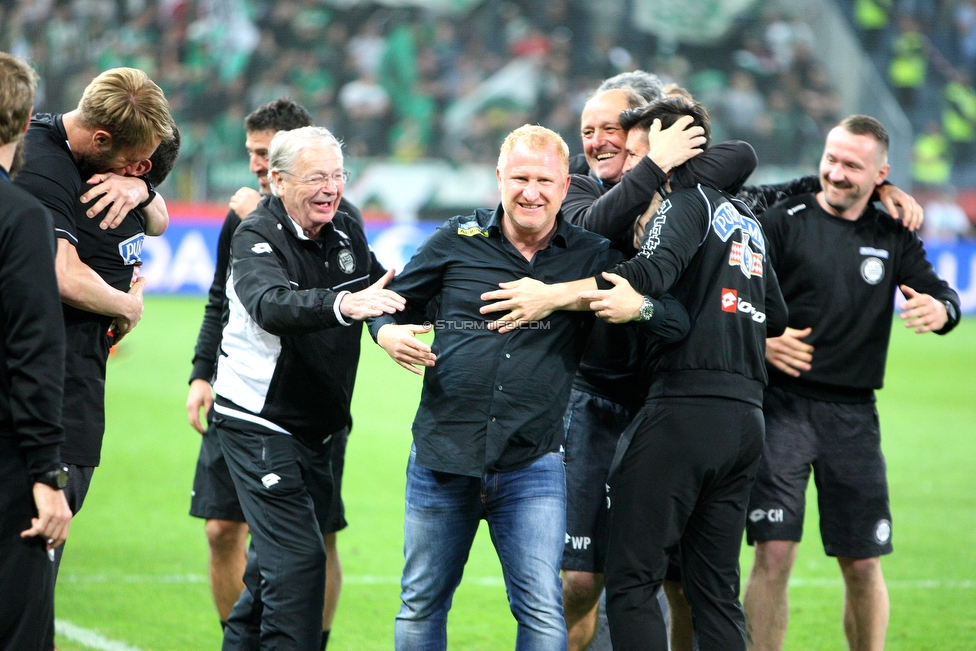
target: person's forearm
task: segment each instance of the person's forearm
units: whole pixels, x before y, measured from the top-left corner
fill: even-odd
[[[158,236],[164,233],[168,226],[169,222],[168,211],[164,200],[162,196],[157,194],[153,201],[147,206],[143,210],[146,226],[146,234],[152,236]]]
[[[597,281],[592,276],[574,281],[550,285],[553,310],[582,311],[589,310],[589,303],[579,299],[579,292],[594,290],[597,289]]]
[[[63,239],[59,239],[55,266],[59,291],[62,302],[82,310],[113,317],[132,318],[138,311],[140,302],[138,298],[114,288],[107,283],[92,269],[78,258],[76,248]]]

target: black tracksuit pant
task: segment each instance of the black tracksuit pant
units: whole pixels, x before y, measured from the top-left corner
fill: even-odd
[[[33,495],[33,485],[17,440],[7,437],[0,437],[0,651],[50,651],[54,644],[54,565],[46,550],[45,539],[38,537],[24,539],[19,536],[21,532],[31,527],[31,518],[37,516]]]
[[[739,400],[707,397],[674,397],[649,400],[622,436],[608,481],[610,502],[609,539],[605,574],[610,632],[615,651],[667,651],[666,630],[656,595],[664,578],[669,555],[679,551],[683,588],[692,608],[693,624],[701,651],[733,651],[746,648],[744,615],[739,600],[739,557],[749,495],[756,476],[764,435],[762,408]]]
[[[287,434],[276,433],[240,420],[218,416],[214,423],[251,535],[251,545],[244,577],[245,589],[233,609],[225,630],[223,651],[307,651],[321,647],[325,578],[325,549],[320,523],[325,523],[331,501],[332,483],[329,444],[314,452]]]

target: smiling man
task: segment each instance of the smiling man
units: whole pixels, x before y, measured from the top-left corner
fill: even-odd
[[[371,334],[399,365],[424,375],[423,393],[413,425],[414,448],[408,460],[402,602],[395,629],[396,650],[445,650],[447,614],[480,520],[486,519],[503,568],[511,610],[518,623],[516,649],[565,650],[568,641],[561,602],[560,564],[564,544],[566,507],[562,419],[593,316],[562,311],[529,327],[504,335],[490,329],[480,310],[483,294],[514,278],[529,277],[547,282],[575,279],[586,270],[597,272],[619,257],[604,238],[567,223],[559,211],[568,187],[568,148],[558,135],[542,127],[525,125],[510,134],[502,146],[496,171],[501,206],[450,219],[430,236],[390,286],[406,299],[409,310],[372,320]],[[414,336],[427,329],[409,316],[423,311],[434,296],[441,297],[434,322],[435,336],[430,348]]]
[[[244,121],[249,168],[256,178],[259,190],[243,186],[232,196],[218,241],[214,276],[194,352],[187,403],[189,424],[203,436],[194,478],[190,515],[206,520],[205,529],[208,541],[211,589],[221,624],[225,623],[243,588],[242,578],[247,556],[247,526],[216,435],[201,418],[201,410],[210,420],[213,401],[212,383],[215,376],[221,341],[222,319],[227,300],[225,288],[230,264],[231,238],[243,220],[256,209],[262,197],[271,194],[268,157],[271,141],[277,132],[310,126],[313,118],[303,106],[291,99],[281,98],[262,105],[249,114]],[[341,568],[337,543],[337,532],[347,526],[341,494],[346,438],[344,430],[332,440],[333,495],[331,513],[323,529],[327,554],[327,578],[325,604],[323,615],[323,649],[329,636],[341,589]],[[362,225],[362,217],[358,209],[342,196],[338,208]]]
[[[770,382],[764,394],[765,438],[757,479],[749,500],[747,535],[757,549],[744,600],[751,648],[757,651],[781,650],[788,622],[788,582],[802,534],[807,484],[812,469],[817,486],[821,536],[826,554],[837,558],[845,584],[844,628],[850,650],[877,651],[883,650],[890,605],[879,558],[892,552],[892,523],[874,392],[882,387],[896,292],[899,287],[907,300],[901,307],[901,319],[916,332],[948,333],[959,321],[959,296],[936,274],[917,235],[871,203],[872,194],[888,174],[888,135],[882,124],[872,117],[854,114],[829,131],[820,165],[821,191],[785,200],[760,217],[769,241],[769,255],[789,308],[789,326],[783,336],[767,339],[766,354]]]
[[[350,402],[358,363],[362,320],[403,309],[403,299],[383,287],[391,277],[373,257],[360,224],[338,209],[346,177],[340,144],[328,130],[315,126],[276,133],[268,151],[272,196],[265,198],[232,237],[232,269],[227,282],[228,320],[223,332],[216,379],[213,423],[251,534],[253,550],[244,573],[245,588],[233,609],[225,629],[224,650],[267,648],[304,651],[321,648],[326,559],[322,530],[328,516],[333,492],[330,460],[332,440],[348,431]]]

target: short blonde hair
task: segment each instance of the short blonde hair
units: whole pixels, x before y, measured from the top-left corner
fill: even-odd
[[[86,88],[78,106],[81,124],[87,128],[102,129],[112,134],[114,151],[147,148],[158,142],[173,140],[172,119],[167,101],[162,91],[143,71],[131,68],[114,68],[101,73]]]
[[[36,91],[36,73],[26,62],[5,52],[0,52],[0,145],[5,145],[15,141],[20,137],[29,118]]]
[[[569,166],[569,147],[559,134],[547,128],[537,125],[526,124],[511,132],[502,143],[497,164],[498,168],[503,168],[507,161],[509,154],[516,144],[523,144],[533,150],[546,148],[552,146],[557,149],[562,164],[563,172],[568,174]]]

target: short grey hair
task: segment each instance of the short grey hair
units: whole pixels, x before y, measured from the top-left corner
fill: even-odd
[[[341,162],[343,159],[342,144],[327,128],[315,126],[308,126],[286,131],[278,131],[272,139],[269,149],[269,174],[273,171],[291,173],[297,158],[301,152],[307,148],[330,147],[334,150]],[[270,188],[273,196],[279,196],[275,184],[271,183]]]
[[[648,103],[660,100],[666,96],[661,80],[655,75],[642,70],[637,70],[628,72],[624,72],[604,80],[594,93],[594,96],[606,90],[631,88]]]

